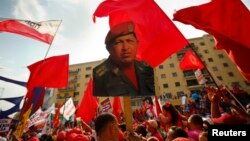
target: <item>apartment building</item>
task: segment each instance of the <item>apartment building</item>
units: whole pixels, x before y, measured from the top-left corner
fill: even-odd
[[[204,77],[208,80],[207,83],[209,85],[216,85],[224,84],[230,88],[233,86],[238,86],[242,89],[250,93],[250,83],[244,80],[244,79],[237,69],[235,64],[234,64],[223,50],[217,50],[215,47],[215,43],[213,37],[209,35],[205,35],[197,38],[189,39],[190,45],[176,53],[171,56],[160,65],[154,69],[155,73],[155,85],[156,95],[160,98],[162,102],[169,101],[176,105],[180,104],[181,102],[179,98],[184,94],[190,95],[194,92],[201,92],[205,85],[200,85],[197,80],[194,74],[195,70],[185,71],[180,70],[179,63],[185,53],[186,50],[191,49],[195,52],[206,66],[202,71]],[[57,104],[61,104],[65,102],[71,96],[76,106],[80,102],[83,96],[85,90],[87,86],[89,79],[92,75],[92,69],[99,64],[105,60],[101,60],[99,61],[89,62],[85,63],[70,65],[69,76],[69,80],[68,87],[54,90],[54,97],[51,99]],[[132,98],[132,108],[137,108],[141,106],[143,97]],[[110,99],[112,102],[112,97]]]

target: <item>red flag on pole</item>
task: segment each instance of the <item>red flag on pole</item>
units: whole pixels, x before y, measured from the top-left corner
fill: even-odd
[[[88,123],[95,117],[98,106],[98,102],[97,97],[94,97],[93,94],[93,82],[91,77],[88,83],[88,85],[84,93],[84,95],[78,108],[77,107],[76,117],[80,117],[82,119],[87,123]]]
[[[118,121],[119,124],[120,122],[122,110],[122,105],[121,104],[120,97],[118,96],[115,97],[112,98],[114,98],[113,101],[112,107],[113,109],[112,113],[115,115]]]
[[[28,37],[44,42],[48,44],[51,44],[55,35],[56,32],[61,22],[62,21],[57,20],[47,21],[37,22],[25,20],[9,19],[0,18],[0,31],[2,31],[14,33],[22,35]]]
[[[199,69],[203,69],[204,67],[203,63],[200,60],[191,50],[188,50],[186,51],[184,56],[180,62],[179,66],[182,71],[188,70]]]
[[[36,86],[46,87],[55,88],[66,87],[68,83],[68,79],[69,63],[69,56],[68,54],[66,55],[54,56],[40,61],[28,66],[28,68],[30,71],[30,76],[27,84],[27,88],[30,88]]]
[[[100,17],[109,16],[109,20],[110,28],[120,23],[127,21],[133,21],[136,26],[135,31],[136,29],[136,34],[140,44],[138,48],[137,57],[138,60],[143,60],[149,63],[153,67],[157,66],[164,61],[171,55],[184,47],[188,44],[187,40],[184,37],[168,17],[156,3],[152,0],[119,0],[115,1],[111,0],[108,0],[101,3],[97,8],[93,15],[95,22],[95,17]]]
[[[158,98],[159,97],[155,96],[154,100],[156,111],[157,116],[159,116],[160,113],[162,113],[161,107],[159,101],[158,102]]]
[[[63,105],[58,105],[58,106],[57,110],[53,119],[53,126],[54,128],[59,126],[60,120],[60,110],[62,106]]]
[[[25,112],[32,103],[34,98],[34,91],[35,87],[43,87],[58,88],[67,86],[68,82],[69,61],[69,55],[67,54],[68,55],[55,56],[45,59],[28,66],[29,71],[30,69],[30,74],[29,79],[27,83],[27,93],[25,97],[25,100],[23,105],[22,112]],[[44,96],[44,92],[43,95],[41,96]]]
[[[224,49],[233,62],[237,65],[239,70],[246,79],[250,82],[250,67],[248,62],[249,58],[250,50],[250,42],[249,38],[250,28],[249,29],[250,21],[250,13],[246,6],[242,2],[241,0],[226,0],[228,1],[220,0],[212,0],[211,2],[198,6],[191,7],[182,9],[178,11],[174,14],[174,20],[176,20],[186,24],[192,24],[195,28],[203,30],[214,36],[217,42],[216,46],[219,49]]]

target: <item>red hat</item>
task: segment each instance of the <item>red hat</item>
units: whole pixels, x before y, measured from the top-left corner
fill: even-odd
[[[60,131],[57,135],[57,140],[60,141],[64,141],[66,137],[66,132],[62,130],[63,131]]]
[[[127,21],[129,22],[124,22],[114,26],[114,27],[111,28],[107,35],[105,39],[105,43],[107,46],[113,41],[114,41],[115,38],[125,35],[129,34],[134,33],[134,30],[135,26],[133,22],[131,21]]]

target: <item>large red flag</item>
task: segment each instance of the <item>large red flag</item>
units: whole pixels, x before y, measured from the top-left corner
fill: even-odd
[[[156,67],[164,61],[171,55],[184,47],[188,44],[187,40],[184,37],[168,17],[153,0],[106,0],[99,5],[94,13],[94,22],[96,17],[100,17],[109,16],[109,20],[110,28],[122,22],[129,21],[133,21],[136,26],[136,31],[137,37],[140,42],[137,55],[137,60],[143,60],[149,63],[152,67]]]
[[[48,44],[51,44],[58,28],[61,22],[62,21],[57,20],[47,21],[37,22],[25,20],[9,19],[0,18],[0,31],[2,31],[14,33],[22,35],[28,37],[44,42]]]
[[[84,95],[79,106],[78,106],[76,114],[76,117],[81,117],[81,119],[82,119],[87,123],[88,123],[95,117],[98,106],[98,104],[97,97],[94,97],[93,94],[93,82],[91,77],[88,83],[88,85],[84,93]]]
[[[118,123],[120,123],[122,111],[122,107],[120,99],[121,98],[117,96],[115,97],[114,97],[112,106],[113,110],[112,112],[116,117],[118,121]]]
[[[45,59],[28,66],[28,68],[30,71],[30,76],[27,84],[27,88],[33,87],[36,86],[46,87],[55,88],[66,87],[68,83],[68,79],[69,63],[69,55],[67,54],[68,55],[55,56],[48,58]]]
[[[29,71],[30,69],[30,74],[29,79],[27,83],[27,92],[23,106],[22,111],[23,112],[27,111],[28,107],[33,103],[35,97],[34,96],[34,91],[35,87],[46,87],[55,88],[66,87],[68,83],[69,60],[69,55],[67,54],[68,55],[55,56],[45,59],[28,66]],[[41,98],[39,98],[38,102],[42,103]],[[44,93],[40,96],[44,97]]]
[[[180,69],[184,71],[187,70],[199,69],[203,69],[204,67],[203,63],[200,60],[191,50],[187,50],[185,53],[184,57],[182,59],[179,64]]]
[[[237,65],[239,70],[246,79],[250,82],[250,66],[248,62],[249,58],[250,50],[250,42],[249,38],[250,28],[249,29],[250,21],[250,13],[246,6],[242,2],[241,0],[213,0],[209,3],[198,6],[194,6],[177,11],[174,15],[174,19],[186,24],[192,24],[195,28],[203,30],[214,36],[217,42],[216,46],[219,49],[224,49],[233,62]]]

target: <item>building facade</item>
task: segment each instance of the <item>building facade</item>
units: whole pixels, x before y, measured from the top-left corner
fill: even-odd
[[[230,88],[233,86],[238,86],[242,89],[250,93],[250,83],[244,80],[244,79],[237,69],[235,64],[228,58],[226,53],[222,50],[217,50],[215,47],[215,43],[213,37],[209,35],[205,35],[198,38],[189,39],[189,45],[180,51],[174,54],[157,67],[154,69],[155,73],[155,85],[156,95],[161,98],[161,102],[170,101],[175,105],[181,104],[180,98],[183,94],[187,94],[188,97],[194,92],[199,92],[203,90],[204,86],[199,84],[194,74],[195,70],[185,71],[180,70],[179,63],[185,53],[186,50],[191,49],[195,52],[206,66],[202,71],[204,77],[208,80],[207,83],[209,85],[219,85],[224,84]],[[75,105],[78,105],[82,98],[85,90],[87,86],[89,80],[92,76],[92,69],[96,66],[105,60],[91,62],[71,65],[70,64],[69,76],[69,80],[68,87],[54,90],[54,97],[51,99],[57,104],[63,104],[69,97],[73,98]],[[143,97],[132,99],[132,108],[141,107]],[[112,100],[112,96],[110,99]]]

